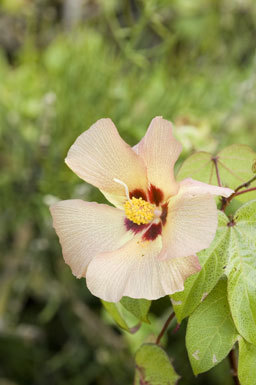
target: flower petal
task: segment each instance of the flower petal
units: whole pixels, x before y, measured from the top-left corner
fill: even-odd
[[[163,240],[163,248],[159,257],[160,259],[184,257],[190,255],[192,255],[199,251],[208,247],[214,238],[217,227],[217,210],[214,197],[209,194],[199,195],[188,194],[181,191],[178,195],[170,199],[168,206],[168,212],[166,224],[163,228],[162,232]]]
[[[151,300],[156,299],[175,292],[183,290],[184,286],[184,280],[190,275],[200,270],[200,265],[196,256],[160,261],[157,257],[162,247],[161,236],[154,241],[150,242],[142,242],[139,238],[135,238],[118,250],[98,255],[89,264],[86,276],[87,285],[90,291],[98,297],[111,302],[117,302],[124,296],[128,296],[132,298],[143,298]]]
[[[213,185],[211,185],[198,181],[191,178],[187,178],[180,182],[180,192],[182,192],[190,194],[200,195],[210,193],[208,194],[217,195],[228,197],[234,192],[232,189],[228,188],[221,187]]]
[[[180,189],[178,194],[169,200],[168,209],[167,221],[162,233],[163,239],[163,248],[159,257],[161,259],[184,257],[187,255],[192,255],[199,251],[208,247],[214,238],[217,227],[217,210],[214,195],[221,195],[227,197],[233,193],[232,189],[209,185],[189,178],[184,180],[180,184]]]
[[[111,119],[100,119],[81,135],[77,139],[71,147],[65,160],[67,164],[76,174],[87,182],[101,189],[103,193],[107,193],[114,201],[117,200],[114,196],[120,197],[121,201],[125,195],[125,191],[124,186],[114,181],[114,178],[118,179],[125,183],[128,187],[129,191],[136,189],[147,189],[147,184],[146,169],[144,163],[128,144],[123,141]]]
[[[119,248],[126,242],[133,237],[132,232],[128,232],[125,227],[124,220],[124,212],[116,208],[101,204],[85,202],[81,200],[67,200],[61,201],[51,206],[50,210],[53,218],[53,225],[59,237],[63,252],[64,260],[71,268],[73,274],[79,278],[85,275],[88,264],[95,255],[104,252]]]
[[[180,185],[175,181],[174,172],[174,165],[181,151],[182,147],[180,143],[172,136],[172,125],[169,121],[165,120],[161,117],[155,117],[151,122],[145,136],[133,149],[133,150],[141,156],[145,163],[147,168],[148,179],[150,183],[163,191],[165,195],[165,199],[177,193]]]

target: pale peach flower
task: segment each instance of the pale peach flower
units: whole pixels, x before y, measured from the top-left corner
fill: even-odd
[[[76,200],[61,201],[51,206],[53,224],[59,237],[65,261],[71,268],[74,275],[79,278],[85,277],[89,290],[95,295],[107,301],[115,302],[124,297],[154,299],[183,290],[185,279],[201,269],[196,253],[208,247],[214,238],[217,226],[217,211],[214,195],[229,196],[233,191],[229,189],[210,185],[190,179],[177,182],[174,175],[174,165],[181,151],[181,144],[173,137],[171,123],[157,116],[152,121],[145,136],[133,149],[121,139],[115,126],[110,119],[101,119],[79,136],[68,152],[66,163],[79,177],[97,187],[115,207],[106,205]]]

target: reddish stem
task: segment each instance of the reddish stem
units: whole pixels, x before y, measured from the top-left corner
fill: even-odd
[[[251,191],[255,191],[256,189],[256,187],[251,187],[253,188],[246,189],[242,191],[236,192],[235,195],[236,196],[246,193]]]
[[[256,187],[251,187],[253,188],[246,189],[241,191],[237,191],[237,188],[236,191],[227,198],[225,199],[224,197],[221,209],[223,211],[225,211],[226,207],[234,197],[238,196],[251,191],[256,191]]]
[[[235,190],[235,192],[239,191],[241,188],[245,187],[249,187],[249,186],[252,182],[256,180],[256,175],[248,181],[238,186]]]
[[[218,184],[219,187],[223,187],[222,186],[219,173],[218,164],[218,159],[217,157],[213,157],[212,160],[214,164],[216,172],[216,173]]]
[[[233,198],[237,196],[251,191],[255,191],[256,189],[256,187],[249,188],[241,191],[238,191],[245,187],[249,187],[252,182],[256,180],[256,175],[246,182],[238,186],[235,190],[233,194],[232,194],[227,198],[222,198],[222,203],[221,210],[224,211],[225,211],[226,206],[228,205]]]
[[[156,344],[159,344],[162,338],[170,323],[175,316],[175,314],[176,313],[172,312],[165,323],[163,327],[156,340]]]
[[[228,356],[231,369],[231,372],[233,379],[235,385],[240,385],[240,382],[238,378],[238,374],[237,361],[235,349],[232,349],[229,353],[229,355]]]

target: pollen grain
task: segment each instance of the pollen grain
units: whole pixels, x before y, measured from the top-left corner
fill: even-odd
[[[124,205],[125,213],[127,218],[133,222],[139,225],[142,224],[146,224],[153,220],[155,215],[154,213],[155,207],[154,205],[142,199],[141,197],[139,198],[132,197],[132,199],[126,201]]]

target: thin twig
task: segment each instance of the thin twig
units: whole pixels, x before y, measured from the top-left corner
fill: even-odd
[[[256,180],[256,175],[253,177],[248,181],[242,184],[235,189],[235,193],[236,192],[243,188],[243,187],[247,187],[245,188],[249,187],[252,182]]]
[[[162,338],[170,323],[175,316],[175,314],[176,313],[172,312],[165,323],[163,327],[156,340],[156,344],[159,344]]]
[[[237,361],[235,349],[232,349],[229,353],[229,355],[228,356],[231,369],[231,372],[233,379],[235,385],[240,385],[239,379],[238,378]]]
[[[225,211],[226,207],[230,202],[233,198],[239,195],[252,191],[256,190],[256,187],[254,187],[240,191],[238,191],[245,187],[249,187],[252,182],[256,180],[256,175],[251,178],[251,179],[244,183],[238,186],[235,190],[233,194],[232,194],[227,198],[223,198],[222,201],[222,205],[221,210],[224,211]]]
[[[217,178],[218,184],[219,187],[223,187],[222,186],[219,173],[218,162],[218,157],[213,157],[212,160],[214,164]]]
[[[239,195],[241,195],[248,192],[255,191],[256,191],[256,187],[254,187],[240,191],[236,191],[227,198],[222,201],[222,205],[221,210],[224,211],[225,211],[226,207],[230,202],[233,198]]]
[[[254,187],[241,191],[238,192],[234,195],[237,196],[251,191],[255,191],[256,189],[256,187]]]

